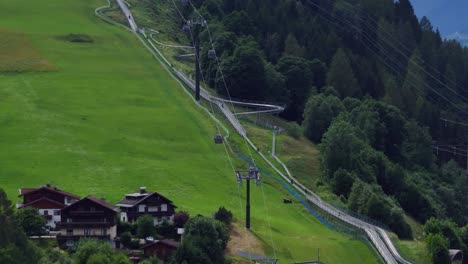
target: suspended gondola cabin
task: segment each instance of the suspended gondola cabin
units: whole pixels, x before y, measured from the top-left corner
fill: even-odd
[[[216,144],[223,144],[223,136],[221,134],[217,133],[214,138],[215,145]]]
[[[216,53],[214,49],[210,49],[208,52],[208,58],[211,59],[215,59],[216,57]]]

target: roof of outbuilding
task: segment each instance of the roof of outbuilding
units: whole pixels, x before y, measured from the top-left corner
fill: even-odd
[[[155,241],[152,243],[146,245],[142,247],[142,249],[153,246],[157,244],[164,244],[172,247],[177,248],[179,247],[180,243],[174,240],[170,239],[162,239],[164,240],[159,240]]]

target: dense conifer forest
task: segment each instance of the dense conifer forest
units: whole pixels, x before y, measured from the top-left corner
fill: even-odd
[[[210,47],[210,37],[214,42],[214,48],[222,66],[222,74],[214,60],[210,60],[205,52],[202,56],[202,71],[209,85],[223,95],[238,98],[281,103],[287,106],[282,118],[301,124],[305,137],[320,144],[324,178],[349,209],[387,224],[401,238],[412,238],[411,228],[404,218],[405,212],[423,224],[427,222],[438,227],[426,232],[438,234],[427,238],[443,239],[441,245],[467,249],[468,241],[468,181],[464,169],[467,154],[464,145],[468,143],[468,121],[468,50],[455,41],[442,39],[438,29],[425,17],[418,21],[409,0],[261,0],[199,0],[193,1],[210,25],[201,32],[202,47]],[[190,7],[181,7],[185,17],[194,16]],[[461,146],[447,154],[447,146]],[[185,22],[179,18],[181,27]]]

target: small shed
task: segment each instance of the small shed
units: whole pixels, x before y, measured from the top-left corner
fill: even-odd
[[[171,239],[165,239],[163,240],[158,240],[153,242],[146,245],[141,248],[143,250],[145,258],[146,257],[155,257],[159,259],[166,260],[168,260],[171,256],[175,254],[175,253],[179,247],[179,242],[176,241]]]

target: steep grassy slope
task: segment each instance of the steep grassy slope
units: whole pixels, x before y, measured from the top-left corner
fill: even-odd
[[[21,0],[1,0],[0,5],[0,29],[24,35],[29,45],[55,69],[47,72],[0,73],[0,185],[14,201],[18,188],[52,183],[66,190],[82,195],[92,194],[115,202],[125,193],[133,191],[142,186],[158,191],[172,199],[180,208],[194,214],[209,214],[222,204],[233,211],[237,219],[243,219],[242,207],[243,189],[238,189],[222,146],[213,145],[214,124],[203,111],[198,108],[179,86],[151,57],[134,35],[102,21],[94,15],[94,9],[106,3],[102,0],[51,0],[47,1]],[[328,229],[309,215],[299,204],[283,205],[280,200],[286,195],[266,178],[263,187],[252,187],[252,221],[253,231],[270,255],[276,253],[283,263],[313,259],[317,248],[321,248],[321,259],[328,263],[375,263],[377,258],[365,244]],[[68,34],[84,34],[92,42],[71,42]],[[17,45],[25,45],[19,39]]]

